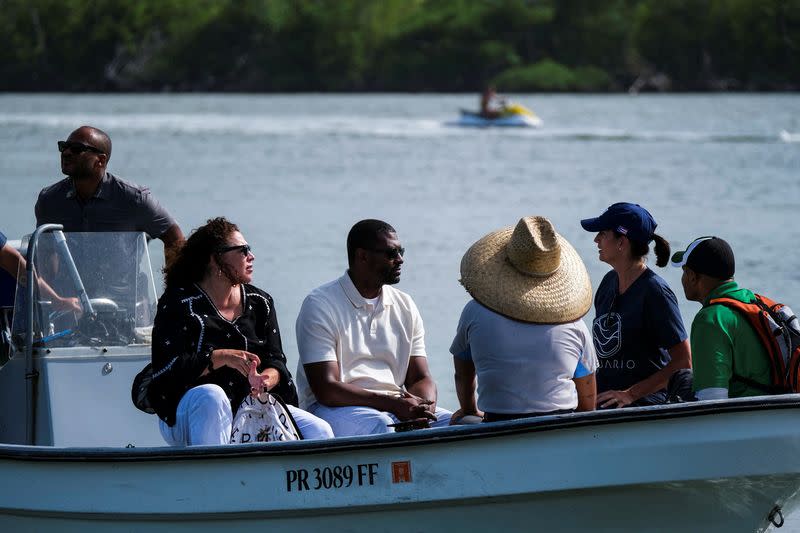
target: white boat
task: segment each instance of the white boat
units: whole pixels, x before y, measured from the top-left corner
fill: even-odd
[[[461,109],[459,119],[454,125],[468,127],[518,127],[537,128],[542,126],[543,122],[534,112],[522,105],[515,103],[509,103],[505,108],[502,114],[496,118],[489,118],[485,117],[478,112]]]
[[[130,399],[130,381],[149,359],[149,338],[155,293],[143,234],[73,234],[64,239],[39,229],[29,245],[36,268],[55,288],[82,297],[87,311],[78,323],[52,311],[37,297],[34,282],[18,291],[10,357],[0,369],[1,404],[0,443],[0,531],[243,531],[255,528],[301,531],[470,531],[500,527],[505,531],[629,530],[634,531],[761,531],[796,508],[800,483],[800,396],[792,395],[571,414],[358,438],[186,448],[165,448],[156,428],[156,417],[135,410]],[[109,278],[106,268],[120,269]]]

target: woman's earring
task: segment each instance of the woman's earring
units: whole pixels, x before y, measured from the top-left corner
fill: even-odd
[[[222,271],[223,270],[219,269],[218,268],[217,277],[222,277]]]

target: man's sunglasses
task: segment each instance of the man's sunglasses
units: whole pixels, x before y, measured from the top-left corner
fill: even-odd
[[[217,249],[217,253],[221,254],[236,250],[240,252],[245,257],[252,253],[252,250],[249,244],[242,245],[237,245],[222,247]]]
[[[392,260],[396,259],[405,255],[405,247],[395,247],[397,248],[375,249],[370,249],[370,251],[377,253],[383,253],[388,259]]]
[[[67,150],[69,150],[75,154],[80,154],[88,151],[100,154],[104,154],[104,151],[94,147],[78,142],[62,141],[58,141],[57,144],[59,153],[62,153]]]

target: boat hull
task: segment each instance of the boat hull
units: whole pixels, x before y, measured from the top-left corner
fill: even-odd
[[[254,527],[290,527],[305,531],[324,530],[438,531],[459,528],[470,530],[501,527],[510,531],[591,529],[653,531],[763,531],[773,507],[794,508],[800,482],[800,440],[795,429],[800,400],[779,399],[632,409],[622,413],[590,413],[373,437],[266,445],[260,444],[211,448],[64,449],[23,446],[0,446],[0,467],[9,481],[0,491],[0,526],[3,530],[124,531],[242,530]]]
[[[541,127],[543,123],[541,119],[534,114],[514,113],[505,115],[492,119],[486,118],[477,113],[462,110],[459,119],[455,124],[464,127],[477,127],[481,128],[492,127],[533,128]]]
[[[744,497],[755,503],[762,499],[768,504],[763,492],[797,483],[797,478],[745,480],[751,491],[741,491],[741,480],[724,480],[677,484],[671,487],[640,485],[602,491],[570,491],[504,498],[492,497],[476,500],[437,502],[413,502],[383,507],[363,507],[356,505],[345,508],[321,510],[312,508],[299,512],[265,511],[261,510],[233,513],[146,515],[141,513],[108,515],[88,513],[66,514],[6,515],[1,523],[5,531],[33,531],[90,532],[147,531],[151,532],[248,531],[271,529],[281,531],[382,531],[402,533],[412,531],[474,531],[500,527],[505,531],[575,531],[587,529],[594,531],[695,531],[710,532],[763,531],[768,524],[764,515],[754,519],[747,513],[728,513],[730,505],[725,503],[727,498]],[[263,491],[263,498],[269,498],[269,491]]]

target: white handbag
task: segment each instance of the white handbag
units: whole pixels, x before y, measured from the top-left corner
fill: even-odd
[[[257,396],[248,395],[242,402],[234,416],[230,444],[245,443],[302,440],[302,435],[295,421],[283,401],[278,397],[267,392],[263,392]]]

